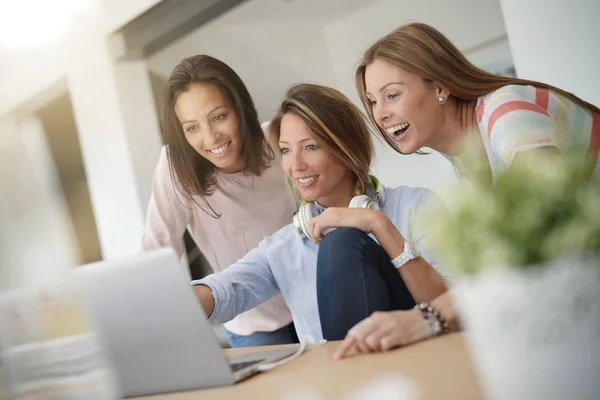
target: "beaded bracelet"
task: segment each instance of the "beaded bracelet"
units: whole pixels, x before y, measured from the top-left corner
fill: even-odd
[[[433,330],[433,336],[438,336],[445,333],[449,332],[449,326],[448,322],[442,319],[438,310],[434,309],[428,302],[422,302],[417,305],[417,307],[422,313],[425,320]]]

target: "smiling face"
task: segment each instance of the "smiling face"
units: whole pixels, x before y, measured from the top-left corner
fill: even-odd
[[[212,163],[220,172],[231,173],[242,171],[245,166],[245,161],[242,155],[242,138],[237,114],[229,98],[215,85],[206,83],[192,83],[188,90],[179,94],[175,103],[175,113],[180,122],[187,141],[200,155]]]
[[[307,201],[316,201],[324,207],[347,207],[353,194],[353,181],[349,170],[337,163],[329,153],[320,147],[305,123],[301,118],[289,112],[282,117],[279,140],[282,157],[282,167],[300,193],[301,197]]]
[[[376,59],[365,68],[365,80],[366,94],[373,117],[378,126],[398,144],[402,153],[410,154],[426,146],[430,147],[435,140],[435,133],[442,124],[443,110],[438,101],[440,95],[447,99],[447,94],[437,85],[431,82],[427,82],[418,76],[381,59]]]

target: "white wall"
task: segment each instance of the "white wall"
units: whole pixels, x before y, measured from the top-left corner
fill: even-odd
[[[270,118],[278,106],[286,87],[295,82],[312,82],[330,85],[342,91],[360,106],[354,83],[354,70],[362,52],[377,39],[403,23],[413,20],[419,20],[433,25],[442,31],[463,50],[505,34],[503,20],[498,0],[470,0],[440,1],[382,0],[374,2],[358,2],[329,1],[325,10],[319,10],[320,1],[303,0],[302,8],[297,8],[299,1],[289,3],[273,0],[253,0],[207,26],[201,28],[148,60],[150,68],[165,78],[183,57],[203,53],[217,57],[230,65],[244,80],[255,100],[260,116],[264,119]],[[449,163],[440,154],[399,156],[376,140],[377,154],[373,171],[388,186],[401,185],[424,186],[440,190],[446,184],[455,182],[455,174]]]
[[[505,17],[509,40],[517,73],[521,77],[545,82],[572,92],[593,104],[600,105],[600,81],[598,74],[600,63],[600,0],[580,0],[573,2],[562,0],[501,0],[502,7]],[[535,28],[532,27],[532,17],[535,18]]]
[[[39,95],[39,93],[54,85],[58,81],[65,76],[66,67],[64,55],[65,49],[61,43],[55,43],[39,49],[20,50],[16,49],[0,49],[0,116],[4,116],[18,107],[22,104]]]

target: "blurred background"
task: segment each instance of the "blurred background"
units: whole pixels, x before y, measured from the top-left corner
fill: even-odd
[[[243,79],[254,98],[262,121],[271,119],[287,87],[296,82],[312,82],[337,87],[360,106],[354,83],[354,69],[362,52],[375,40],[402,24],[411,21],[427,22],[445,33],[475,64],[493,72],[544,81],[570,91],[594,104],[600,104],[600,83],[596,71],[600,61],[600,48],[595,41],[600,35],[600,3],[595,0],[433,0],[429,1],[387,0],[66,0],[49,2],[45,0],[0,1],[0,143],[9,135],[42,139],[49,156],[43,159],[50,180],[65,196],[74,232],[73,246],[80,264],[139,252],[155,165],[163,142],[160,129],[163,87],[173,67],[184,57],[205,52],[229,64]],[[437,191],[448,202],[453,193],[443,189],[457,180],[450,164],[439,154],[399,157],[379,143],[373,171],[385,185],[425,186]],[[192,264],[191,276],[199,277],[210,271],[192,242],[187,238],[188,256]]]

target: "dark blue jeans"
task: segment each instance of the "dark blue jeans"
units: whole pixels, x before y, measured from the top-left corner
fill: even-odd
[[[299,342],[293,322],[275,331],[269,332],[256,332],[253,334],[245,336],[235,334],[226,330],[226,331],[231,347],[235,348],[242,347],[262,346],[295,343]]]
[[[323,337],[328,340],[342,340],[353,326],[376,311],[407,310],[415,306],[415,302],[398,272],[381,246],[365,233],[355,228],[339,228],[326,235],[320,244],[317,265],[317,292],[318,306]]]

